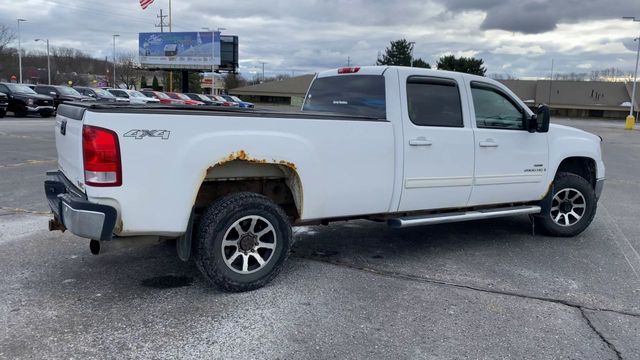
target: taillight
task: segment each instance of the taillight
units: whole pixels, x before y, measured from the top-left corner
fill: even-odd
[[[82,143],[85,180],[86,185],[99,187],[122,186],[122,176],[121,161],[118,137],[116,133],[110,130],[98,127],[84,125],[83,130]]]
[[[346,74],[357,73],[360,69],[360,67],[344,67],[338,69],[338,74]]]

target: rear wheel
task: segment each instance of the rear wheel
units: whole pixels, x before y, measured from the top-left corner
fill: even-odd
[[[276,277],[288,255],[292,241],[292,232],[288,218],[282,209],[268,198],[259,194],[243,192],[226,196],[209,206],[201,218],[198,235],[196,251],[196,263],[203,274],[210,282],[227,291],[249,291],[262,287]]]
[[[42,112],[44,113],[40,113],[40,116],[43,118],[48,118],[52,116],[52,113],[46,112]]]
[[[6,114],[6,110],[0,110],[0,118],[4,118]]]
[[[577,235],[586,229],[590,224],[595,216],[597,205],[597,201],[594,190],[587,180],[575,174],[569,173],[559,173],[555,179],[551,191],[543,200],[541,205],[542,209],[541,213],[536,219],[536,223],[547,233],[554,236],[561,236],[568,237]]]

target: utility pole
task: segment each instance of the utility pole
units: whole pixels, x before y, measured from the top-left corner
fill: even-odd
[[[159,18],[159,22],[161,23],[155,25],[156,29],[158,27],[160,28],[162,33],[164,32],[164,28],[166,25],[164,22],[165,18],[169,17],[167,15],[163,15],[163,9],[160,9],[160,15],[157,15],[157,18]]]
[[[262,80],[264,83],[265,77],[265,62],[261,62],[262,66]]]
[[[347,62],[347,67],[350,67],[350,58],[348,55]]]
[[[549,86],[549,91],[548,104],[550,107],[551,103],[552,85],[553,80],[554,64],[554,59],[552,59],[551,66],[551,72]]]

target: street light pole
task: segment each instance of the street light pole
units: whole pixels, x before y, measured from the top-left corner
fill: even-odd
[[[20,26],[20,22],[23,22],[27,20],[20,18],[17,19],[18,39],[18,47],[19,67],[19,82],[21,83],[23,82],[22,75],[22,62],[21,43]]]
[[[48,85],[51,85],[51,77],[50,58],[50,53],[49,40],[47,39],[35,39],[36,43],[38,41],[46,41],[47,51],[47,63],[48,81]]]
[[[630,109],[630,113],[626,120],[625,129],[632,130],[634,126],[635,120],[636,120],[633,114],[634,110],[636,90],[637,86],[638,65],[640,58],[640,37],[634,39],[634,41],[638,41],[638,45],[637,49],[635,71],[634,76],[634,80],[632,88],[631,104]],[[623,19],[631,20],[635,22],[640,22],[640,19],[633,17],[623,17]]]
[[[409,42],[410,48],[410,67],[413,67],[413,53],[415,42]]]
[[[113,80],[114,78],[113,86],[116,87],[117,78],[116,77],[116,50],[115,45],[116,37],[117,37],[121,36],[118,34],[114,34],[113,36],[112,34],[113,40]]]

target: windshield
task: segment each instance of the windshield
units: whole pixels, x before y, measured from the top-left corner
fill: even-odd
[[[242,100],[235,96],[230,96],[231,99],[233,99],[233,101],[238,102],[243,102]]]
[[[312,84],[304,103],[303,110],[305,111],[328,112],[364,116],[380,119],[386,118],[385,90],[385,80],[383,76],[379,75],[356,75],[354,76],[336,76],[317,78]]]
[[[132,97],[145,98],[148,97],[143,94],[137,91],[130,91],[130,94]]]
[[[157,92],[153,93],[157,98],[162,99],[170,99],[170,98],[167,94],[160,92]]]
[[[182,94],[176,94],[179,99],[186,100],[193,100],[187,96],[188,95]]]
[[[211,100],[204,95],[198,94],[196,94],[197,98],[202,101],[207,102],[211,102]]]
[[[106,98],[115,98],[115,96],[105,90],[97,88],[93,89],[98,96]]]
[[[76,96],[81,97],[82,96],[79,92],[72,88],[63,86],[59,86],[61,87],[56,87],[56,88],[61,94],[65,95]]]
[[[37,93],[27,86],[18,84],[6,84],[6,85],[11,91],[19,93],[35,94]]]

